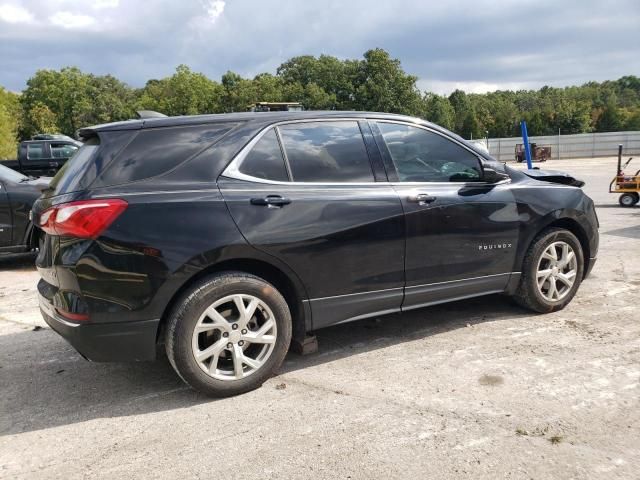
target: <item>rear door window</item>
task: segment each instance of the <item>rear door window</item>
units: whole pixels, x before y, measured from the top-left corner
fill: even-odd
[[[124,149],[110,167],[99,176],[93,186],[106,186],[117,185],[154,177],[166,173],[214,143],[235,126],[235,124],[208,124],[206,125],[154,128],[140,130],[136,136]]]
[[[45,143],[28,143],[27,146],[27,159],[36,161],[41,160],[45,158]]]
[[[336,121],[334,122],[322,122],[300,123],[285,125],[279,127],[283,145],[294,182],[347,183],[358,183],[375,181],[365,145],[360,129],[356,121]]]
[[[272,129],[265,133],[243,160],[240,169],[241,173],[262,179],[278,181],[289,181],[284,159],[277,136],[274,129]]]

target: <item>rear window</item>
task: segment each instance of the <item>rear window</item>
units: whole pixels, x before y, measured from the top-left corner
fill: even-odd
[[[209,124],[205,125],[147,129],[140,130],[136,136],[117,157],[116,161],[105,171],[100,175],[92,186],[98,187],[116,185],[137,181],[157,176],[166,173],[217,141],[235,125],[229,124]]]
[[[85,179],[84,173],[87,170],[92,159],[98,150],[100,145],[100,141],[98,137],[93,137],[86,142],[61,168],[50,183],[48,191],[53,195],[67,193],[82,189],[81,185]]]

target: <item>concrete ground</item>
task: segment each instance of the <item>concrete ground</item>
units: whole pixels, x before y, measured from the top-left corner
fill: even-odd
[[[615,169],[615,159],[550,162],[544,167],[564,169],[588,181],[585,189],[596,202],[601,223],[601,246],[598,264],[573,301],[563,312],[533,316],[499,295],[334,327],[319,332],[320,352],[307,357],[290,354],[279,375],[255,392],[214,402],[185,387],[164,361],[147,364],[95,364],[86,362],[52,331],[41,327],[34,296],[36,279],[31,256],[0,260],[0,478],[252,478],[275,479],[320,478],[368,479],[375,478],[638,478],[640,467],[640,208],[622,209],[606,188]]]

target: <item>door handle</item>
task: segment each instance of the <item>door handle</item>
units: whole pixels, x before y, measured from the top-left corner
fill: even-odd
[[[255,205],[273,207],[281,207],[290,204],[291,200],[287,198],[283,197],[279,195],[270,195],[260,198],[254,198],[250,199],[250,204]]]
[[[436,197],[425,193],[421,193],[421,194],[412,195],[408,197],[408,201],[412,202],[417,203],[420,205],[426,205],[431,203],[435,201]]]

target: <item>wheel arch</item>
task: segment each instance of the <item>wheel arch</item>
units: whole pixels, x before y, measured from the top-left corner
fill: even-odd
[[[580,243],[583,253],[583,275],[585,278],[589,270],[589,264],[591,256],[591,249],[588,236],[585,230],[576,219],[568,216],[564,216],[559,218],[547,218],[545,222],[535,230],[528,240],[519,257],[518,262],[520,272],[522,269],[522,264],[524,257],[538,235],[544,231],[553,228],[562,228],[567,230],[574,234]]]
[[[307,331],[311,330],[311,311],[306,308],[307,302],[303,302],[307,297],[304,287],[297,279],[293,279],[294,274],[265,260],[248,257],[240,257],[236,258],[228,258],[210,265],[198,271],[187,279],[172,296],[163,311],[158,329],[156,342],[161,344],[163,338],[168,318],[172,310],[185,292],[194,284],[204,278],[225,271],[233,271],[251,274],[261,278],[270,283],[282,294],[291,310],[292,324],[292,334],[294,339],[303,339]]]

